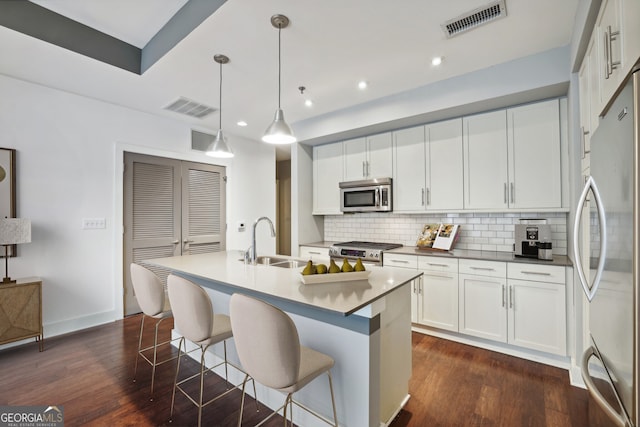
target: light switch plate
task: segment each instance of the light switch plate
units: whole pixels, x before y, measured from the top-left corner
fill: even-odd
[[[82,221],[82,229],[105,229],[106,227],[106,219],[104,218],[83,218]]]

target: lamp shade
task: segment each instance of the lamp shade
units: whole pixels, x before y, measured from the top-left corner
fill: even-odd
[[[15,218],[5,218],[0,220],[0,245],[9,245],[27,243],[31,242],[31,223],[29,219]]]
[[[212,157],[223,158],[230,158],[234,157],[234,154],[228,145],[222,129],[219,129],[214,140],[210,143],[206,150],[205,154]]]
[[[262,138],[262,141],[271,144],[293,144],[297,139],[289,125],[286,122],[284,118],[284,114],[282,109],[277,109],[274,120],[268,128]]]

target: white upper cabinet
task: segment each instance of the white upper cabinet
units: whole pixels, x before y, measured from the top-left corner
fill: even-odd
[[[582,69],[586,63],[590,71],[591,87],[587,94],[581,90],[580,94],[581,100],[580,105],[582,110],[585,101],[584,97],[589,96],[590,131],[592,135],[598,125],[598,117],[605,113],[616,92],[640,56],[640,27],[637,23],[640,12],[640,3],[636,0],[602,0],[599,11],[583,61]]]
[[[466,209],[489,209],[493,210],[512,209],[516,210],[561,208],[562,202],[561,150],[559,100],[556,99],[468,117],[464,118],[464,156],[466,173],[464,187]]]
[[[426,176],[427,166],[426,147],[425,126],[419,126],[394,132],[393,198],[393,211],[418,211],[425,210],[426,204]]]
[[[474,115],[463,118],[463,144],[466,175],[464,181],[465,209],[508,209],[508,182],[506,110],[501,110],[492,112]]]
[[[365,137],[361,137],[345,141],[342,143],[344,150],[344,181],[361,180],[366,179],[367,165],[367,146]]]
[[[463,209],[464,175],[462,126],[462,118],[434,123],[427,126],[428,140],[428,169],[427,182],[430,183],[427,187],[426,203],[429,210],[454,210]]]
[[[507,115],[509,166],[509,207],[515,209],[538,208],[560,208],[562,203],[561,184],[560,118],[559,107],[559,101],[555,99],[550,101],[535,103],[507,110]]]
[[[341,143],[316,146],[313,147],[313,214],[340,214],[340,197],[339,184],[343,179],[343,154],[342,150],[343,146]]]
[[[464,174],[462,150],[462,119],[454,119],[394,132],[394,211],[458,210],[463,208],[463,178]]]
[[[344,181],[369,179],[392,176],[392,135],[390,131],[386,133],[348,140],[343,142],[344,148]]]
[[[590,151],[590,139],[598,124],[597,106],[599,103],[598,69],[597,46],[593,37],[589,43],[583,62],[579,71],[579,89],[580,107],[581,157],[588,162],[588,158]]]
[[[597,21],[595,34],[600,44],[600,71],[599,75],[600,79],[600,95],[599,104],[601,108],[605,106],[612,97],[622,80],[624,66],[622,54],[624,41],[621,23],[621,0],[603,0]]]

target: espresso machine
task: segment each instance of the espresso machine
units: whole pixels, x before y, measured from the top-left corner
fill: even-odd
[[[539,250],[543,242],[545,249],[551,241],[551,228],[546,219],[528,219],[522,218],[519,224],[515,224],[514,235],[514,250],[515,256],[535,258],[539,258]]]

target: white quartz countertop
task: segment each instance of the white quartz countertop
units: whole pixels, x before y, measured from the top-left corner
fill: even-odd
[[[240,260],[242,258],[239,251],[215,252],[214,253],[180,256],[145,260],[146,263],[163,267],[173,271],[224,284],[242,291],[244,289],[293,302],[345,315],[349,315],[383,297],[397,288],[423,274],[415,270],[397,269],[366,265],[371,272],[367,280],[345,281],[329,283],[303,284],[300,275],[301,268],[290,269],[266,265],[249,265]]]

